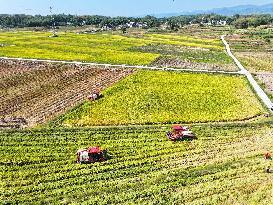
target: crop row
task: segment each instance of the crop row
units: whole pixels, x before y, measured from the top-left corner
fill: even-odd
[[[173,143],[167,140],[165,136],[166,129],[157,132],[153,130],[146,129],[135,132],[113,128],[99,133],[95,131],[82,129],[79,133],[66,130],[44,130],[31,132],[27,131],[15,132],[0,132],[0,201],[9,202],[17,202],[21,204],[49,203],[51,204],[64,202],[69,203],[98,204],[136,203],[141,204],[148,202],[152,204],[161,203],[212,204],[227,203],[231,194],[235,201],[242,199],[246,201],[251,200],[249,193],[265,194],[264,186],[270,186],[269,175],[263,172],[264,163],[262,155],[265,147],[272,143],[272,128],[259,125],[252,126],[228,128],[199,126],[193,128],[199,139],[194,141]],[[91,146],[98,143],[111,154],[112,158],[106,162],[87,165],[74,165],[75,153],[78,148]],[[27,160],[28,164],[20,163]],[[263,200],[270,199],[266,196]],[[273,147],[266,147],[271,150]]]

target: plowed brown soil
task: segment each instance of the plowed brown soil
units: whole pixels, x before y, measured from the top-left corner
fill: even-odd
[[[101,68],[97,66],[81,65],[71,65],[55,64],[36,62],[0,60],[0,85],[1,89],[0,98],[0,117],[3,127],[7,127],[2,122],[8,123],[9,119],[24,118],[27,122],[27,126],[32,126],[43,123],[67,111],[76,105],[84,101],[88,95],[97,90],[102,90],[110,86],[133,72],[132,69]]]

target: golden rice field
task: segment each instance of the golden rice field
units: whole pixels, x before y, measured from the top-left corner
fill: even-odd
[[[222,75],[204,74],[181,73],[158,71],[141,71],[130,76],[111,87],[103,91],[103,98],[93,102],[86,102],[58,119],[63,125],[68,126],[118,125],[139,124],[162,124],[185,123],[232,121],[248,119],[262,115],[266,112],[262,105],[258,100],[250,88],[247,81],[244,77]]]
[[[222,205],[246,204],[268,205],[273,203],[272,198],[273,185],[272,180],[272,174],[265,173],[264,169],[267,163],[263,158],[263,152],[267,149],[273,149],[273,130],[270,124],[255,124],[240,126],[236,125],[230,126],[193,126],[193,130],[199,138],[191,142],[179,142],[175,143],[167,140],[165,134],[168,128],[157,127],[143,128],[132,128],[66,129],[12,131],[0,132],[0,201],[4,204],[89,204],[155,204]],[[79,148],[92,146],[98,144],[110,153],[113,158],[105,162],[86,165],[75,164],[75,153]]]
[[[183,46],[189,48],[201,48],[224,51],[224,47],[219,39],[211,40],[204,39],[186,36],[179,36],[155,34],[146,34],[140,37],[126,36],[110,34],[86,34],[64,33],[59,33],[57,38],[48,38],[51,34],[47,32],[0,32],[0,44],[5,46],[0,46],[0,56],[4,56],[26,58],[51,59],[59,60],[78,61],[82,61],[102,63],[138,65],[148,65],[157,59],[160,55],[160,53],[154,53],[134,51],[131,48],[149,45],[157,45],[161,44],[166,45],[174,45]]]

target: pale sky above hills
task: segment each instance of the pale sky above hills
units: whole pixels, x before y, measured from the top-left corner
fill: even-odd
[[[85,14],[94,15],[94,14],[110,16],[134,16],[150,14],[167,13],[172,13],[197,10],[203,10],[215,8],[227,7],[250,4],[259,5],[273,3],[273,0],[200,0],[152,0],[0,0],[0,14],[16,14],[21,13],[32,14],[40,14],[44,15],[49,14],[49,7],[52,6],[54,13],[58,13],[75,14],[80,15]]]

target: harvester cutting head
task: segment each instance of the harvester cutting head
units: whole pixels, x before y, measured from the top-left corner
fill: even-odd
[[[82,164],[88,164],[98,162],[102,162],[107,160],[108,158],[106,152],[106,151],[101,150],[101,148],[97,146],[96,147],[92,147],[87,149],[79,149],[77,152],[77,158],[76,162]]]
[[[167,135],[168,139],[173,140],[171,141],[176,141],[181,140],[179,141],[190,140],[197,139],[195,135],[190,129],[189,127],[178,125],[174,125],[173,127],[172,125],[172,130],[171,132],[167,132]]]

